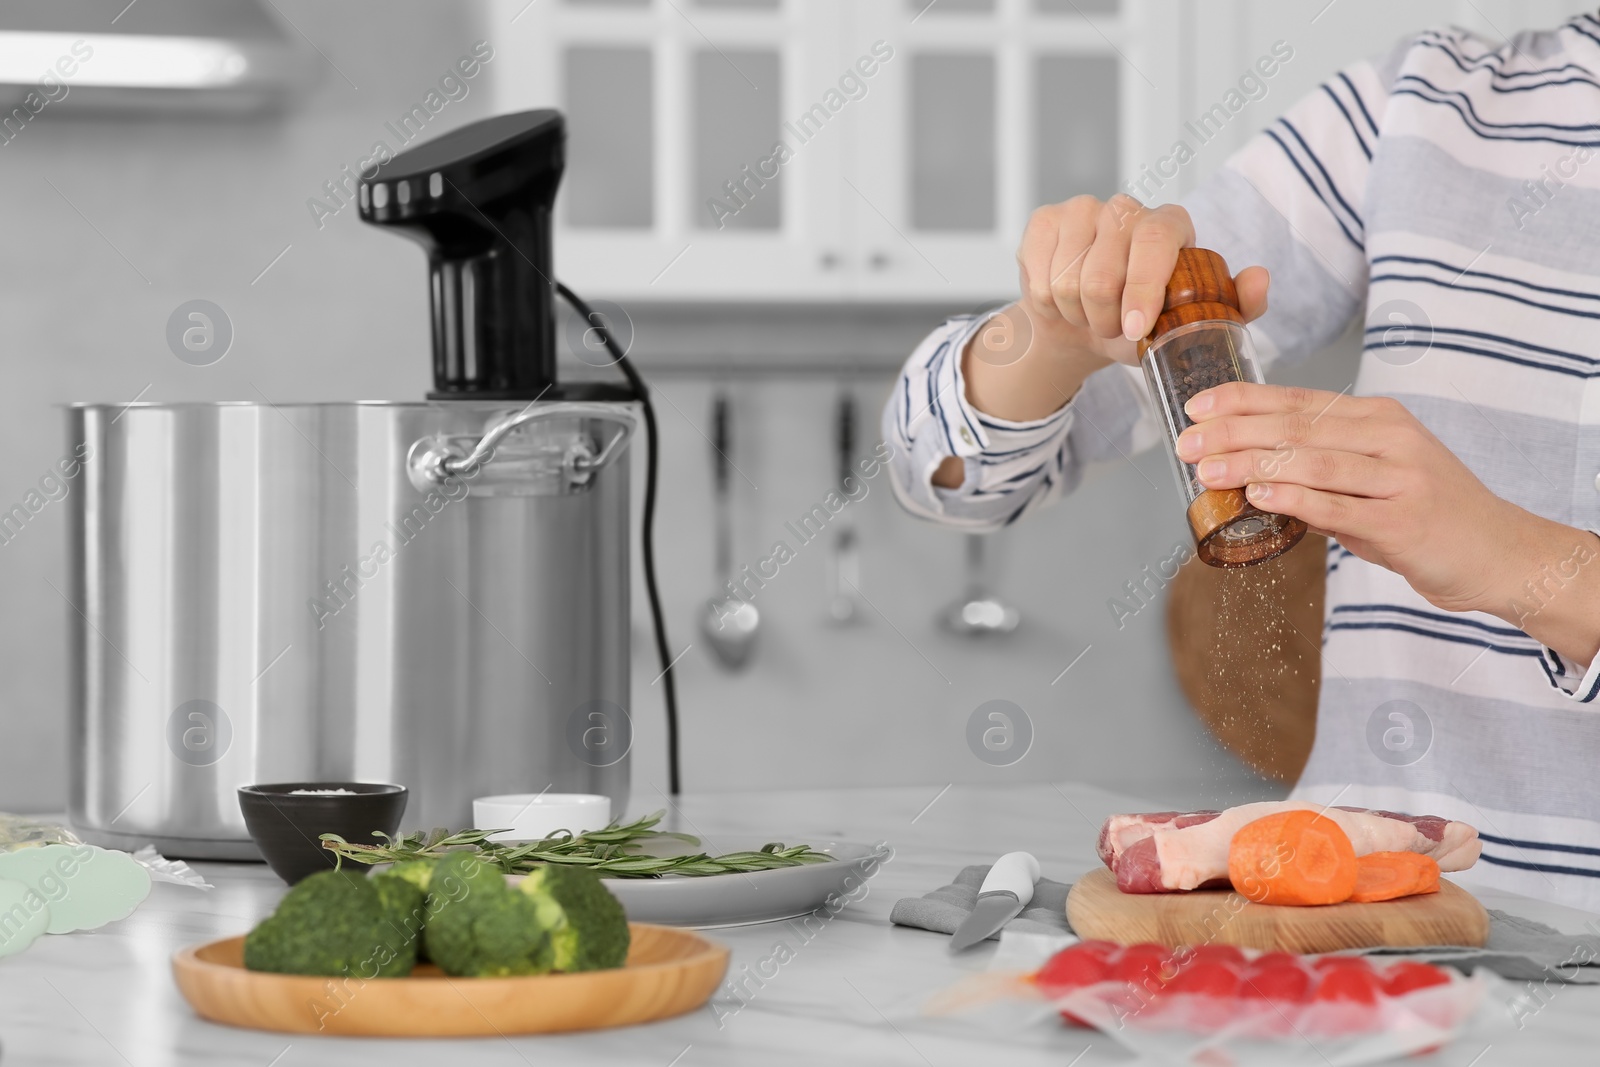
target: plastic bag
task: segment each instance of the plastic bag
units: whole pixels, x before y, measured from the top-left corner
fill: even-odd
[[[182,860],[169,859],[160,855],[152,845],[147,845],[132,853],[133,859],[146,867],[149,871],[153,881],[177,884],[202,889],[211,889],[215,887]]]
[[[945,991],[924,1006],[924,1015],[959,1017],[1000,1031],[1039,1025],[1064,1026],[1063,1013],[1078,1024],[1092,1026],[1151,1062],[1199,1067],[1355,1067],[1440,1047],[1468,1033],[1494,1035],[1510,1024],[1509,1003],[1516,993],[1503,980],[1483,969],[1468,977],[1452,971],[1448,982],[1366,1004],[1314,1000],[1298,1005],[1162,991],[1153,997],[1126,980],[1101,981],[1052,998],[1030,977],[1058,951],[1078,942],[1069,936],[1004,933],[990,969]]]
[[[67,827],[43,821],[39,816],[13,814],[0,812],[0,852],[55,843],[72,845],[81,844],[80,840]]]
[[[0,853],[52,844],[78,845],[84,843],[65,826],[46,821],[38,816],[0,812]],[[132,858],[148,869],[153,881],[183,885],[195,888],[207,889],[215,888],[182,860],[171,860],[160,855],[153,846],[147,845],[132,853]]]

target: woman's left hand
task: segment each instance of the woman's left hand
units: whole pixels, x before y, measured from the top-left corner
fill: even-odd
[[[1600,652],[1600,568],[1589,565],[1600,557],[1597,535],[1541,517],[1495,495],[1401,403],[1388,397],[1355,397],[1307,389],[1235,382],[1196,395],[1186,407],[1195,424],[1179,437],[1178,455],[1196,465],[1203,485],[1215,489],[1244,487],[1251,502],[1263,510],[1298,517],[1314,530],[1332,536],[1357,557],[1398,573],[1423,597],[1443,611],[1485,611],[1513,624],[1574,663],[1589,664]]]
[[[1212,388],[1191,399],[1186,410],[1195,424],[1178,439],[1179,458],[1197,464],[1200,481],[1211,489],[1246,488],[1249,501],[1263,510],[1298,517],[1314,530],[1331,536],[1356,556],[1396,572],[1433,605],[1448,611],[1504,611],[1507,590],[1518,588],[1523,578],[1505,573],[1507,568],[1529,566],[1523,550],[1531,523],[1556,526],[1496,496],[1399,401],[1385,397],[1356,397],[1307,389],[1240,382]]]

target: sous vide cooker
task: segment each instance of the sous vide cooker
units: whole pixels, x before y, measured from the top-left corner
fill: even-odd
[[[488,118],[402,152],[359,186],[360,217],[421,243],[428,260],[434,390],[418,402],[73,404],[68,410],[69,443],[90,445],[81,492],[71,496],[70,597],[82,609],[71,618],[70,819],[85,840],[120,848],[152,843],[170,856],[254,858],[235,795],[239,786],[262,781],[392,781],[410,788],[406,827],[468,827],[474,795],[544,791],[607,794],[619,816],[628,800],[631,723],[629,449],[644,408],[654,469],[653,419],[642,383],[613,344],[623,382],[558,382],[550,217],[565,158],[562,115],[543,110]]]

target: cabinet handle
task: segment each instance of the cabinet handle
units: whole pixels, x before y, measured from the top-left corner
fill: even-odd
[[[840,258],[836,252],[830,250],[822,253],[819,258],[819,266],[824,271],[832,271],[837,269],[840,265]]]
[[[891,262],[890,258],[888,254],[880,250],[873,252],[869,258],[868,263],[871,270],[878,271],[882,271],[888,268]]]

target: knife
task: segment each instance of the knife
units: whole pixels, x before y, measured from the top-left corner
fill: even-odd
[[[949,947],[950,954],[957,953],[988,938],[1018,914],[1032,899],[1035,883],[1041,874],[1037,858],[1027,852],[1013,852],[1004,855],[997,860],[982,883],[974,910],[961,924],[952,937]]]

